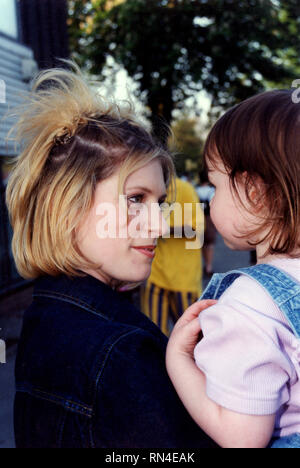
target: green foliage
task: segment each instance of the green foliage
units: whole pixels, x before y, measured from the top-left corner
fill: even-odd
[[[204,138],[199,135],[199,130],[197,130],[197,120],[187,117],[183,117],[173,123],[172,128],[173,137],[170,140],[169,145],[171,150],[175,152],[176,157],[175,158],[177,172],[181,175],[188,170],[186,163],[187,159],[190,163],[190,167],[193,168],[191,172],[195,172],[197,174],[201,160],[204,143]]]
[[[211,95],[214,106],[228,107],[264,89],[266,84],[277,85],[290,83],[297,75],[299,64],[297,53],[300,44],[299,4],[297,0],[132,0],[70,0],[70,29],[71,49],[75,52],[75,57],[95,75],[100,75],[108,55],[113,56],[116,62],[122,65],[139,84],[153,115],[161,115],[170,123],[173,109],[181,108],[186,98],[203,89]]]

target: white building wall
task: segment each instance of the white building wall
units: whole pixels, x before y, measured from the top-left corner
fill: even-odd
[[[22,102],[22,95],[29,89],[29,85],[24,79],[24,70],[33,64],[33,52],[25,46],[15,41],[0,35],[0,156],[6,156],[15,155],[16,151],[14,143],[6,140],[6,136],[14,121],[13,117],[8,115],[12,112],[14,107]]]

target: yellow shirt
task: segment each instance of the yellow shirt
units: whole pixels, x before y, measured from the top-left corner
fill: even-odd
[[[175,209],[171,213],[169,220],[169,224],[171,228],[185,227],[188,237],[187,226],[192,227],[198,234],[192,238],[176,238],[171,234],[171,238],[159,238],[155,258],[152,265],[152,270],[149,281],[162,288],[174,291],[183,292],[194,292],[201,295],[202,289],[202,267],[201,250],[204,232],[204,217],[197,193],[191,184],[180,179],[176,179],[176,198]]]

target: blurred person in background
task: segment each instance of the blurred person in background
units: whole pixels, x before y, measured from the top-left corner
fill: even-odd
[[[157,251],[152,266],[151,274],[148,280],[141,290],[141,303],[142,311],[168,336],[174,325],[185,309],[195,302],[200,296],[202,292],[202,281],[201,236],[203,237],[204,222],[203,215],[197,194],[194,188],[189,182],[176,178],[176,199],[175,208],[171,213],[169,221],[170,227],[170,237],[158,239]],[[189,240],[184,236],[192,230],[197,231],[196,248],[188,248]]]
[[[211,277],[213,274],[213,265],[214,251],[216,239],[217,232],[215,227],[211,219],[210,214],[210,203],[213,198],[215,193],[215,188],[209,183],[207,171],[204,168],[199,175],[200,179],[200,185],[196,189],[200,201],[203,205],[205,220],[204,242],[202,250],[205,265],[204,266],[204,273],[206,277]]]

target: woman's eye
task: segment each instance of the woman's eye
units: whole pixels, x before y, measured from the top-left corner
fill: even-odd
[[[145,195],[143,194],[138,194],[128,197],[127,199],[129,203],[137,204],[142,203],[146,201],[145,199]],[[166,203],[166,199],[165,198],[158,201],[158,205],[163,209],[164,208]]]
[[[128,201],[132,203],[142,203],[144,197],[143,194],[138,194],[140,195],[136,195],[129,197],[128,196]]]

